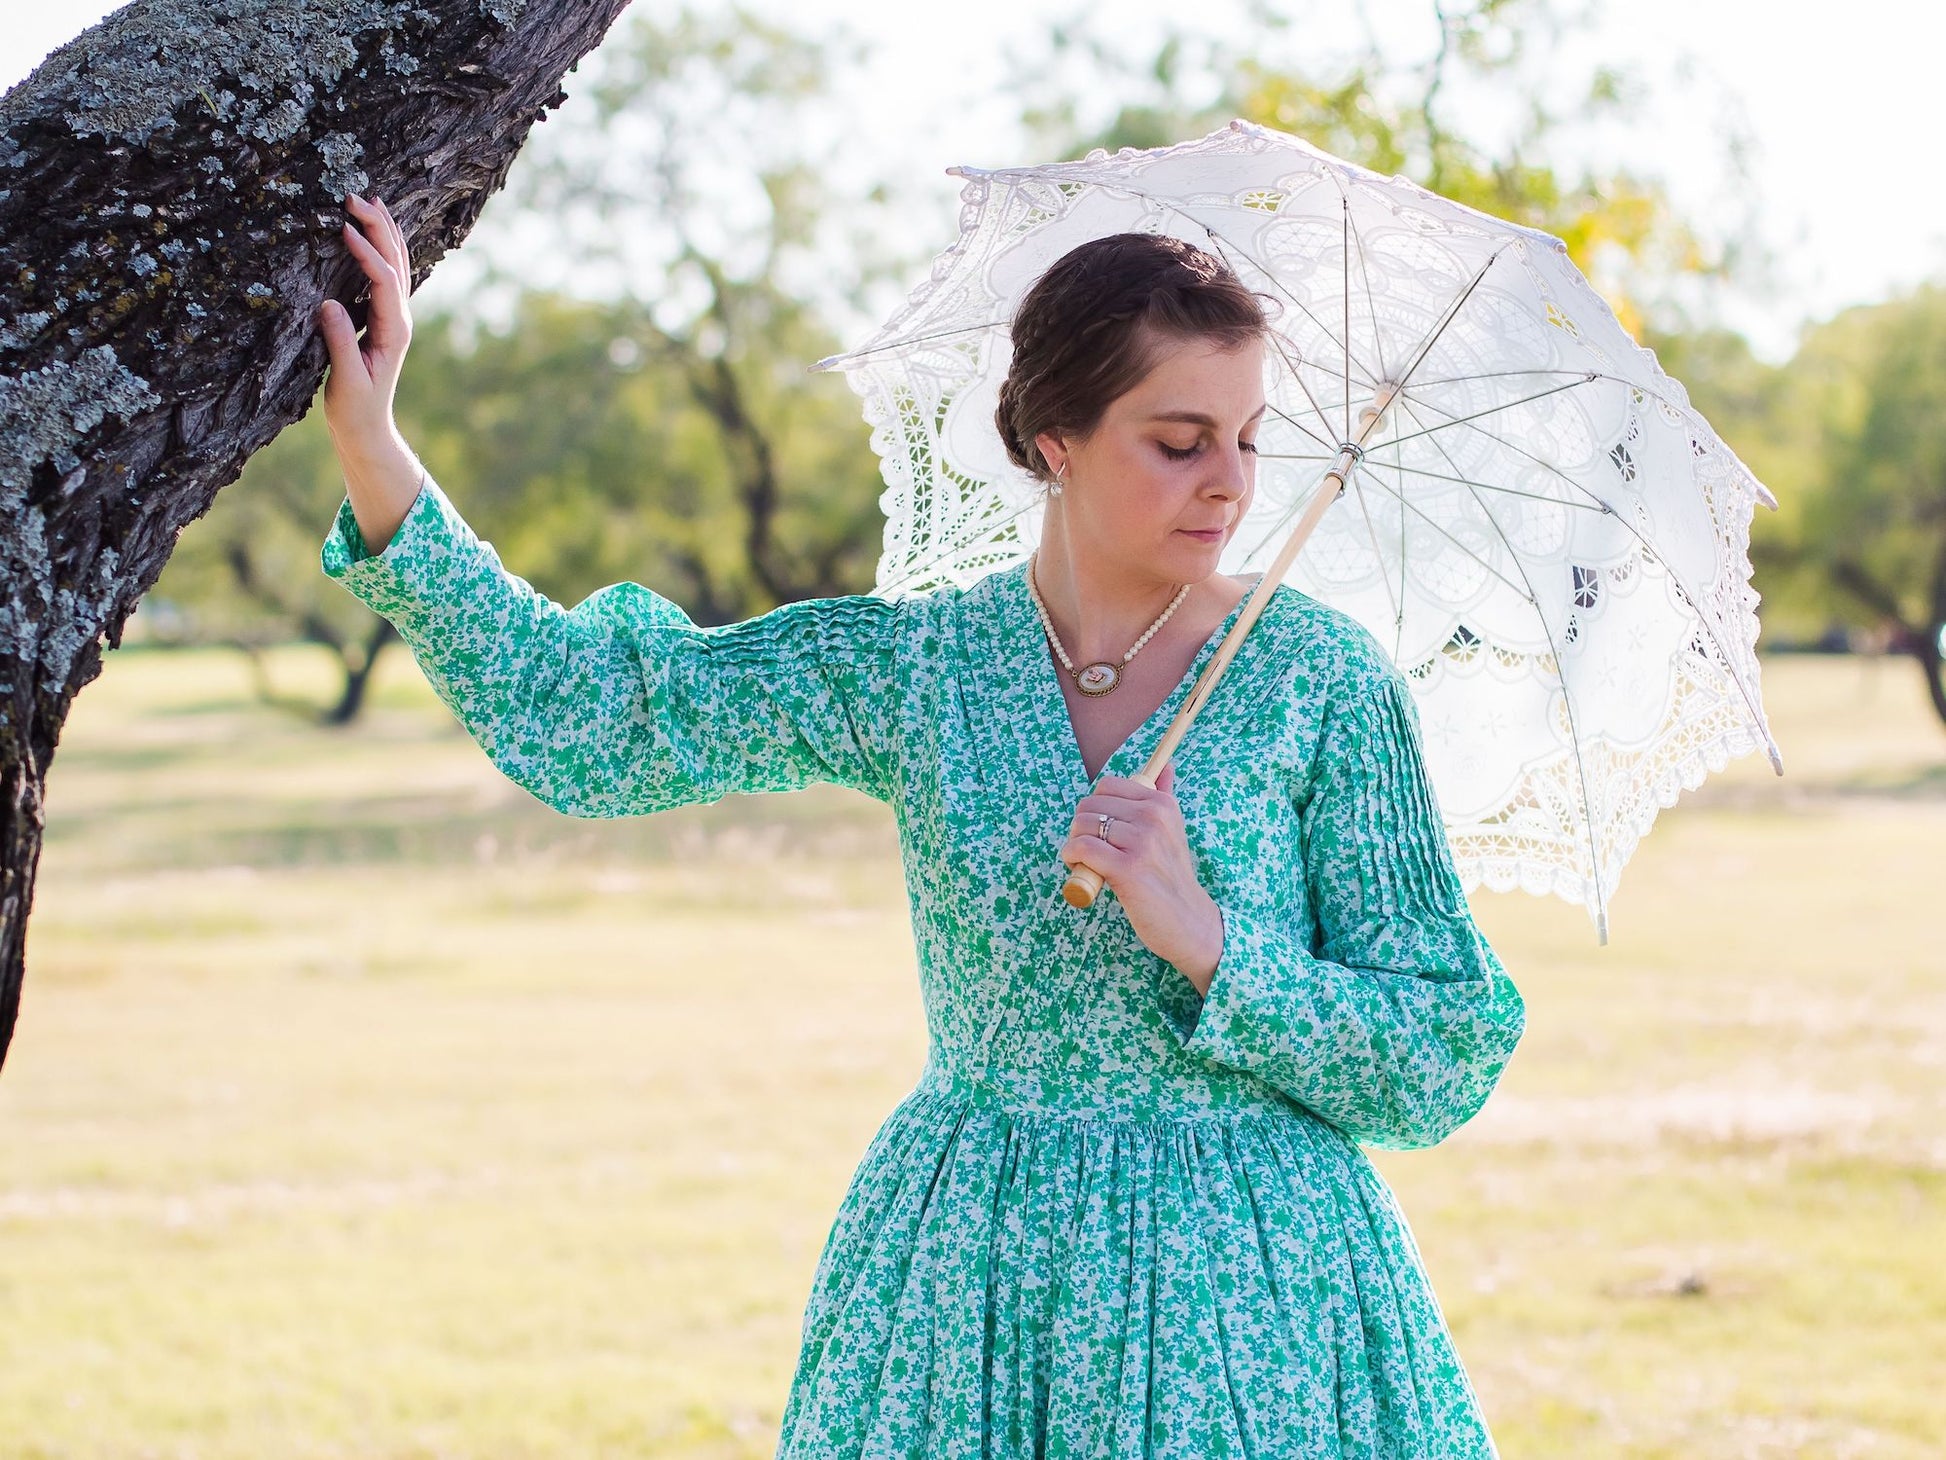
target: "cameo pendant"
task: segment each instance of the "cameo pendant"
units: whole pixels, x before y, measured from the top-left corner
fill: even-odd
[[[1077,684],[1084,694],[1099,696],[1110,692],[1120,681],[1120,669],[1105,661],[1098,661],[1085,666],[1077,677]]]

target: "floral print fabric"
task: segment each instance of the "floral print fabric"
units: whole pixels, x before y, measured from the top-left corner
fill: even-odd
[[[676,604],[635,583],[611,586],[566,610],[507,571],[429,478],[385,551],[367,553],[347,501],[323,546],[323,569],[397,626],[438,694],[507,776],[570,815],[616,816],[829,780],[886,801],[897,818],[929,1043],[924,1070],[865,1150],[818,1259],[782,1425],[779,1460],[1280,1460],[1284,1457],[1483,1457],[1495,1452],[1404,1218],[1359,1143],[1402,1148],[1436,1143],[1480,1108],[1521,1036],[1523,1000],[1469,915],[1421,756],[1417,716],[1407,683],[1361,624],[1285,584],[1277,589],[1176,755],[1176,787],[1201,880],[1224,913],[1225,944],[1206,997],[1139,941],[1110,889],[1084,912],[1063,901],[1060,849],[1075,804],[1091,787],[1020,563],[961,589],[893,603],[866,595],[804,600],[725,627],[697,627]],[[1135,775],[1242,606],[1204,643],[1188,675],[1101,771]]]

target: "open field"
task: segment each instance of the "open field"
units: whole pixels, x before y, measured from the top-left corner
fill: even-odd
[[[769,1456],[814,1261],[854,1161],[921,1067],[923,1036],[889,811],[835,787],[605,824],[561,819],[500,778],[433,700],[402,650],[387,663],[368,724],[326,733],[252,702],[242,662],[220,653],[121,652],[81,699],[55,766],[23,1018],[0,1083],[0,1456],[8,1460]],[[1747,756],[1665,814],[1626,872],[1604,949],[1581,910],[1522,896],[1475,895],[1480,920],[1529,998],[1530,1034],[1485,1113],[1438,1149],[1383,1155],[1507,1458],[1939,1457],[1946,1437],[1946,741],[1906,664],[1773,659],[1765,684],[1788,775]],[[275,662],[283,686],[322,688],[320,663],[293,649]]]

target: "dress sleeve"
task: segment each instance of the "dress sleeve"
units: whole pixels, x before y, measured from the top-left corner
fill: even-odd
[[[429,476],[384,551],[367,551],[347,497],[321,549],[322,570],[395,625],[433,688],[500,770],[548,805],[573,816],[604,817],[646,813],[743,792],[792,790],[819,780],[841,784],[890,802],[895,794],[899,745],[895,663],[901,605],[863,594],[791,602],[747,621],[699,628],[677,604],[636,583],[610,585],[567,610],[504,569],[492,546],[477,537]]]
[[[1221,955],[1185,1046],[1219,1063],[1254,1072],[1359,1141],[1386,1148],[1434,1145],[1475,1114],[1495,1086],[1524,1029],[1524,1001],[1471,917],[1423,761],[1416,707],[1404,678],[1374,643],[1370,671],[1329,702],[1300,817],[1305,874],[1320,932],[1315,954],[1295,931],[1253,911],[1220,904],[1225,929]]]

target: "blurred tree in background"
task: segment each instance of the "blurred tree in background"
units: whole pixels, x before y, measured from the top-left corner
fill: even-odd
[[[1882,303],[1857,306],[1807,330],[1791,360],[1774,367],[1755,358],[1743,338],[1722,330],[1649,335],[1666,368],[1687,384],[1692,400],[1779,498],[1778,512],[1759,515],[1751,544],[1766,641],[1907,654],[1923,673],[1934,711],[1946,725],[1946,697],[1941,650],[1946,633],[1946,287],[1926,285]]]
[[[607,44],[576,129],[559,132],[509,188],[519,215],[548,220],[554,254],[616,301],[618,332],[669,413],[658,444],[675,453],[668,473],[655,453],[638,454],[618,485],[660,520],[634,560],[703,621],[722,622],[802,597],[868,589],[879,557],[878,469],[856,399],[840,376],[810,373],[810,364],[840,347],[817,302],[829,296],[834,252],[847,261],[843,297],[857,298],[875,269],[867,200],[847,193],[829,176],[831,155],[845,140],[831,79],[848,55],[840,38],[814,40],[731,8],[680,12],[665,25],[644,17]]]
[[[1800,576],[1821,584],[1837,617],[1881,633],[1885,650],[1912,656],[1924,674],[1935,713],[1946,724],[1946,684],[1942,684],[1942,638],[1946,638],[1946,287],[1931,284],[1882,304],[1854,307],[1809,333],[1789,368],[1790,394],[1782,418],[1815,425],[1822,439],[1818,480],[1803,493],[1800,535],[1793,544],[1793,566]]]
[[[395,631],[318,571],[300,571],[299,564],[314,563],[323,533],[346,490],[321,413],[314,411],[249,458],[240,481],[220,494],[210,512],[183,533],[154,590],[140,603],[135,621],[153,639],[232,645],[250,656],[260,696],[337,725],[349,722],[359,715],[371,673]],[[334,704],[314,707],[280,697],[268,678],[262,649],[296,640],[321,646],[332,656],[341,680]]]
[[[624,578],[649,583],[705,624],[732,621],[799,597],[869,590],[880,546],[879,475],[855,401],[839,376],[806,369],[837,348],[833,304],[859,307],[874,284],[924,267],[887,251],[884,185],[841,182],[832,161],[848,140],[840,79],[858,48],[840,35],[815,40],[734,9],[631,16],[595,55],[581,101],[529,144],[462,258],[509,301],[499,326],[484,327],[480,311],[422,312],[399,398],[400,426],[439,478],[463,484],[468,518],[535,587],[567,603]],[[1134,52],[1094,13],[1052,26],[1047,46],[1013,64],[1015,97],[1037,156],[1169,144],[1245,116],[1492,213],[1552,232],[1781,503],[1751,524],[1766,643],[1886,646],[1918,660],[1945,721],[1939,649],[1946,580],[1946,309],[1937,290],[1850,312],[1809,331],[1791,362],[1767,364],[1734,332],[1690,322],[1672,285],[1763,269],[1766,259],[1746,229],[1706,236],[1677,213],[1654,176],[1597,164],[1564,137],[1643,105],[1641,82],[1600,64],[1579,73],[1559,63],[1562,39],[1581,22],[1555,0],[1429,0],[1430,50],[1407,57],[1372,41],[1361,53],[1303,61],[1299,23],[1272,5],[1259,5],[1247,37],[1178,26],[1152,49]],[[343,486],[316,413],[251,460],[243,478],[186,536],[146,609],[153,626],[248,649],[298,636],[326,647],[342,669],[342,691],[323,719],[350,720],[390,629],[316,571],[316,548]],[[538,243],[584,298],[542,288],[519,271]],[[1713,137],[1734,179],[1743,137]]]
[[[1151,53],[1130,53],[1095,13],[1055,29],[1053,48],[1038,63],[1022,61],[1030,123],[1046,151],[1077,157],[1092,148],[1153,147],[1206,133],[1238,117],[1302,136],[1327,151],[1383,174],[1401,174],[1455,201],[1562,238],[1575,262],[1607,298],[1625,327],[1639,335],[1648,317],[1636,292],[1654,293],[1672,277],[1729,273],[1758,257],[1754,235],[1742,229],[1708,240],[1675,212],[1659,179],[1623,168],[1567,167],[1549,159],[1566,127],[1626,118],[1644,97],[1638,80],[1605,65],[1580,75],[1564,74],[1557,53],[1565,36],[1591,19],[1550,0],[1429,1],[1427,12],[1434,44],[1425,57],[1394,55],[1375,38],[1345,60],[1293,62],[1279,57],[1307,55],[1304,21],[1283,5],[1258,4],[1246,36],[1222,35],[1192,24],[1178,27]],[[1462,127],[1454,117],[1489,91],[1518,100],[1494,136]],[[1733,175],[1746,139],[1728,131],[1712,140]]]
[[[855,399],[841,377],[807,371],[838,344],[805,299],[807,260],[821,223],[815,174],[792,149],[803,133],[792,117],[826,95],[826,56],[819,45],[733,11],[629,22],[601,49],[602,66],[574,130],[536,139],[516,163],[498,217],[549,219],[552,249],[591,271],[613,262],[623,283],[609,298],[585,302],[517,285],[507,328],[489,331],[455,312],[419,313],[397,404],[399,426],[437,479],[463,484],[467,518],[537,589],[568,603],[621,578],[649,582],[705,623],[733,621],[793,599],[868,589],[879,553],[878,470]],[[241,480],[186,534],[153,595],[179,635],[246,649],[295,637],[327,647],[342,669],[342,692],[321,718],[341,724],[356,716],[373,662],[392,637],[387,626],[318,571],[318,546],[344,490],[320,413],[314,412],[250,461]],[[740,160],[753,196],[740,211],[704,182],[731,166]]]

